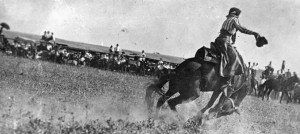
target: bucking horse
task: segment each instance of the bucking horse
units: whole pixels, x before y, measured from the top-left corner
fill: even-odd
[[[213,49],[202,47],[197,52],[194,58],[187,59],[183,62],[172,72],[163,76],[162,76],[147,87],[146,92],[145,101],[147,105],[149,112],[153,112],[154,100],[154,93],[157,93],[161,95],[157,102],[156,108],[156,112],[158,112],[163,104],[167,101],[168,104],[171,110],[176,111],[176,105],[189,101],[193,101],[200,96],[200,92],[213,92],[213,93],[208,103],[205,107],[200,110],[196,116],[192,118],[196,121],[201,123],[203,118],[204,117],[207,119],[212,118],[216,118],[234,113],[239,113],[238,109],[242,101],[246,96],[249,90],[250,82],[249,74],[243,73],[243,74],[234,76],[232,85],[233,87],[233,92],[229,98],[224,95],[221,88],[222,84],[221,77],[219,74],[220,59],[221,55]],[[161,89],[165,83],[169,82],[169,88],[165,94]],[[216,100],[221,93],[222,94],[217,105],[213,108],[211,108],[213,105]],[[181,94],[179,96],[172,98],[170,97],[177,93]],[[208,115],[203,117],[204,114],[209,108]]]

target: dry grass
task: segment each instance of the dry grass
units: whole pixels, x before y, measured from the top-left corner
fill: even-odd
[[[300,110],[299,105],[295,104],[284,105],[274,101],[262,101],[254,97],[248,96],[241,105],[241,115],[232,115],[208,121],[202,126],[199,127],[183,125],[185,120],[206,104],[211,94],[204,92],[196,102],[191,102],[178,107],[179,115],[184,119],[180,120],[168,110],[162,112],[160,118],[155,120],[149,118],[145,109],[144,103],[145,87],[152,78],[99,70],[91,68],[81,68],[64,65],[60,65],[46,62],[11,57],[0,54],[0,91],[0,133],[173,133],[244,133],[276,133],[280,134],[285,133],[298,133],[300,130]]]

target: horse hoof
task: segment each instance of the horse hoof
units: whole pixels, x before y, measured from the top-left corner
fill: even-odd
[[[197,126],[195,127],[200,126],[203,124],[203,117],[200,117],[196,116],[194,117],[193,117],[187,120],[186,126]]]

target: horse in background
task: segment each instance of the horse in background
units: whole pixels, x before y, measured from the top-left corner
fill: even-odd
[[[275,78],[271,78],[265,81],[260,87],[261,89],[259,90],[263,90],[262,99],[263,101],[264,99],[264,97],[267,96],[267,100],[269,100],[270,94],[273,90],[278,93],[278,92],[282,92],[282,93],[280,100],[280,104],[282,100],[284,95],[287,95],[288,98],[287,103],[291,100],[290,95],[287,93],[294,89],[293,87],[294,87],[296,83],[300,83],[300,82],[299,78],[295,77],[291,77],[287,79],[281,78],[283,77],[278,77],[277,79]]]

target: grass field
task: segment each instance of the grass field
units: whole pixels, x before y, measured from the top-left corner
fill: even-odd
[[[152,78],[88,68],[83,68],[19,58],[4,55],[0,52],[0,108],[0,133],[97,133],[171,133],[222,133],[226,134],[231,133],[239,134],[268,133],[300,133],[300,106],[296,104],[279,104],[277,100],[267,101],[263,101],[255,97],[247,96],[240,106],[241,115],[236,114],[207,121],[201,127],[190,126],[186,126],[184,120],[180,120],[172,113],[168,110],[161,112],[160,118],[154,120],[148,117],[144,104],[145,88]],[[203,107],[210,97],[210,93],[203,93],[196,101],[178,106],[180,116],[184,119],[186,119]]]

